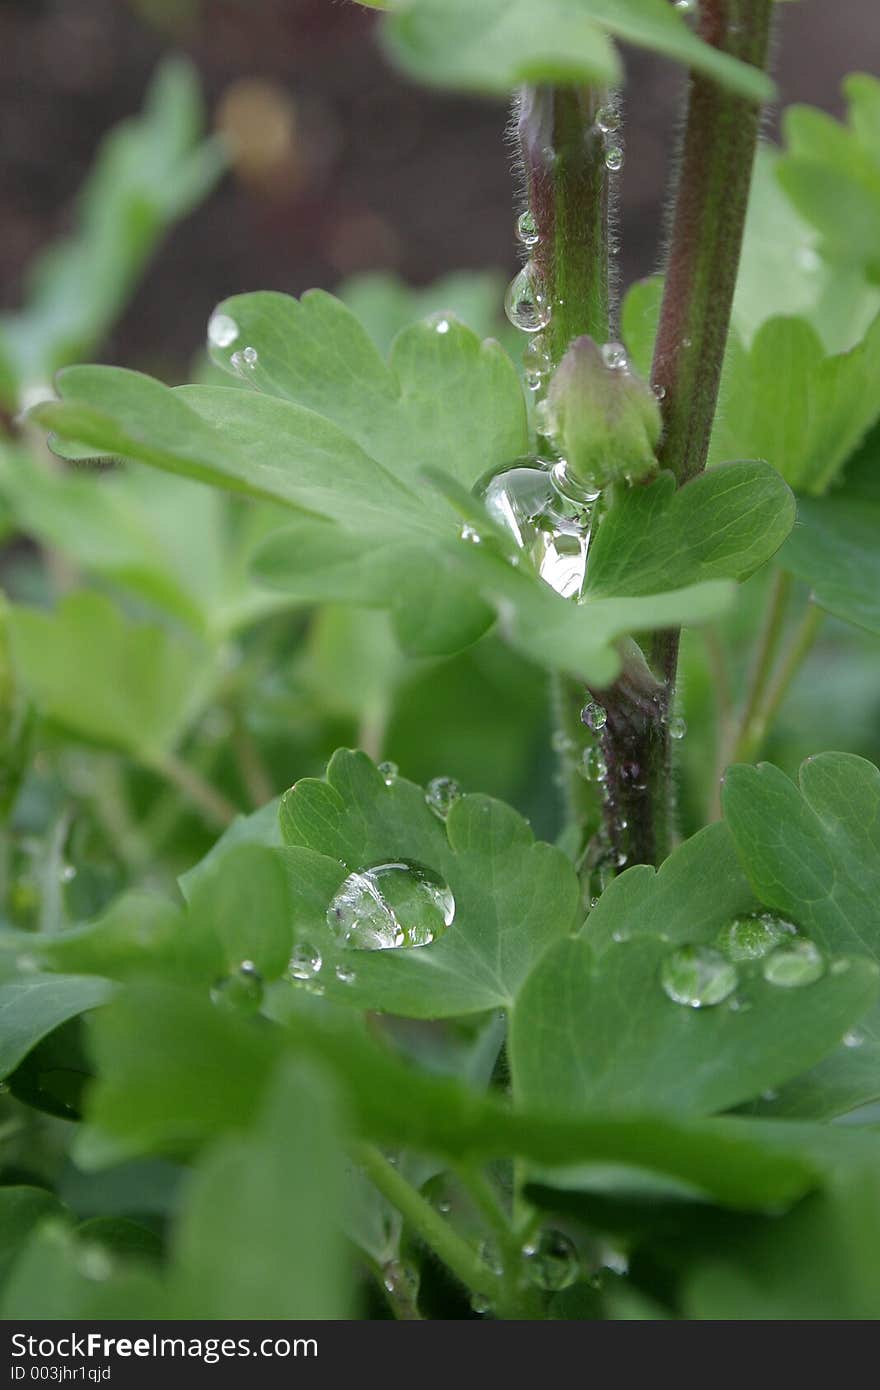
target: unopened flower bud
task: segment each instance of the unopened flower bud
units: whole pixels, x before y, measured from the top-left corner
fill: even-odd
[[[653,473],[657,467],[655,452],[661,433],[661,417],[658,402],[649,384],[630,369],[625,350],[619,343],[609,343],[600,348],[591,337],[585,335],[572,341],[554,375],[548,397],[555,438],[565,456],[567,476],[582,487],[599,490],[616,481],[635,482]]]

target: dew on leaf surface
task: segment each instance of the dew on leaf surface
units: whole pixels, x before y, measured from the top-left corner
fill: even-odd
[[[793,925],[769,914],[736,917],[722,928],[716,940],[716,945],[730,961],[737,962],[764,958],[787,937],[796,934],[796,929]]]
[[[399,773],[399,769],[396,763],[389,760],[378,763],[378,770],[384,781],[386,786],[392,786],[397,780]]]
[[[462,796],[462,790],[460,785],[455,779],[445,776],[439,776],[431,780],[427,785],[425,793],[426,804],[437,817],[445,821],[454,805]]]
[[[436,940],[452,923],[455,913],[455,903],[452,891],[440,876],[424,866],[408,859],[377,864],[350,874],[338,889],[327,910],[327,921],[339,945],[347,948],[365,950],[384,950],[425,946]]]
[[[770,984],[785,988],[797,988],[811,984],[821,978],[825,971],[825,960],[817,946],[811,941],[801,938],[775,950],[765,958],[762,969],[764,979]]]
[[[246,959],[235,969],[214,984],[211,990],[211,998],[214,1003],[243,1013],[256,1012],[262,1003],[264,991],[262,977],[252,961]]]
[[[589,523],[576,509],[559,497],[547,470],[529,461],[499,470],[477,484],[475,490],[493,521],[510,535],[518,549],[526,555],[540,578],[564,598],[580,595],[583,584],[590,533]]]
[[[224,349],[230,346],[238,339],[240,331],[237,322],[229,315],[222,312],[215,312],[209,320],[207,333],[209,343],[215,348]]]
[[[320,951],[310,943],[304,942],[298,944],[293,950],[288,965],[288,974],[292,980],[306,982],[314,980],[320,973],[323,963]]]
[[[661,968],[661,985],[668,998],[678,1004],[697,1009],[717,1005],[733,993],[738,983],[738,973],[735,965],[719,951],[711,947],[695,945],[687,945],[678,949],[665,959]]]
[[[574,1242],[564,1233],[558,1230],[544,1229],[522,1249],[526,1272],[530,1282],[544,1291],[553,1292],[567,1288],[576,1281],[580,1272],[580,1262]]]

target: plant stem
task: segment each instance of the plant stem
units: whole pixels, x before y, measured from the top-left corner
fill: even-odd
[[[597,112],[610,100],[605,88],[540,86],[523,88],[516,117],[529,207],[538,237],[530,258],[553,313],[544,335],[554,367],[559,362],[572,338],[587,333],[601,343],[609,337],[610,276],[609,271],[609,184],[603,136],[596,123]],[[570,848],[579,857],[600,813],[595,791],[577,772],[591,740],[579,717],[586,700],[583,683],[557,675],[553,690],[555,725],[564,742],[560,760],[568,823],[577,841]]]
[[[145,761],[145,765],[174,785],[193,805],[199,809],[210,823],[222,828],[228,826],[239,813],[238,808],[222,793],[209,782],[191,765],[169,752]]]
[[[232,744],[240,777],[252,807],[256,810],[271,801],[275,793],[271,777],[256,741],[247,725],[243,712],[237,710],[233,715],[233,723]]]
[[[732,761],[753,761],[760,751],[767,731],[804,660],[811,650],[823,618],[823,611],[810,600],[800,623],[793,634],[767,690],[766,694],[754,710],[750,719],[744,726],[733,753]]]
[[[502,1292],[499,1278],[487,1267],[470,1246],[431,1205],[407,1181],[372,1144],[360,1143],[354,1147],[353,1156],[380,1192],[401,1214],[414,1230],[469,1290],[495,1299]]]
[[[671,470],[681,485],[700,472],[706,464],[728,334],[761,114],[759,106],[721,87],[702,74],[690,74],[686,120],[662,303],[651,378],[661,400],[664,430],[658,455],[661,466]],[[681,632],[674,629],[656,633],[649,647],[650,664],[665,687],[663,700],[664,722],[659,731],[664,747],[653,751],[657,776],[650,792],[655,808],[655,833],[647,843],[630,845],[629,859],[659,862],[668,850],[672,815],[671,747],[666,716],[673,700]],[[772,0],[700,0],[698,34],[705,42],[759,68],[768,62]]]

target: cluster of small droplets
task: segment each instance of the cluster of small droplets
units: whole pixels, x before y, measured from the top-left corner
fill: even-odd
[[[230,359],[231,366],[241,375],[246,375],[254,370],[258,364],[259,358],[257,350],[251,346],[247,346],[241,350],[234,352]]]
[[[660,981],[664,993],[675,1003],[696,1009],[715,1006],[727,1000],[732,1012],[747,1012],[751,1004],[733,995],[740,982],[740,971],[752,964],[758,965],[764,981],[776,987],[788,989],[808,986],[821,978],[826,970],[825,958],[813,942],[799,935],[796,925],[769,913],[734,918],[719,932],[714,945],[685,945],[672,952],[662,963]],[[833,974],[838,961],[831,968]]]

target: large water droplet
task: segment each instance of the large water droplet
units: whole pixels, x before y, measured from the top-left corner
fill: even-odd
[[[738,982],[737,968],[719,951],[705,946],[687,945],[673,952],[663,963],[661,970],[661,984],[665,993],[673,1002],[693,1008],[709,1007],[720,1003],[734,991]]]
[[[396,781],[399,774],[399,770],[397,764],[389,760],[378,763],[378,770],[384,781],[386,786],[392,786]]]
[[[241,1013],[255,1013],[262,1003],[264,991],[262,977],[252,961],[244,960],[237,968],[215,983],[211,990],[211,1000],[217,1005],[229,1008]]]
[[[594,733],[598,733],[605,728],[607,721],[607,712],[605,708],[595,701],[589,701],[581,711],[581,721]]]
[[[716,943],[719,949],[734,962],[765,958],[789,934],[793,934],[796,929],[790,924],[767,914],[738,917],[721,929]]]
[[[546,469],[533,466],[529,459],[522,465],[514,465],[494,473],[479,483],[475,490],[493,521],[513,538],[515,544],[528,558],[533,568],[542,580],[564,597],[574,597],[580,594],[583,584],[590,536],[589,519],[559,496]]]
[[[453,921],[455,912],[454,898],[447,884],[429,869],[408,859],[374,865],[349,875],[336,893],[327,911],[327,921],[340,945],[353,949],[378,950],[425,946],[437,939]]]
[[[865,1035],[857,1030],[849,1030],[843,1037],[842,1042],[845,1047],[851,1049],[862,1047],[865,1042]]]
[[[211,346],[220,349],[225,349],[238,339],[240,331],[237,322],[230,315],[220,312],[215,312],[211,317],[208,324],[208,340]]]
[[[521,243],[528,248],[535,246],[539,240],[539,233],[536,220],[531,210],[526,210],[519,217],[516,226],[516,234]]]
[[[527,1276],[532,1284],[545,1291],[557,1291],[567,1288],[577,1280],[580,1270],[580,1263],[576,1247],[571,1239],[559,1230],[544,1230],[523,1248],[523,1254]]]
[[[505,298],[505,311],[512,324],[523,331],[530,333],[537,332],[547,326],[551,317],[551,305],[542,287],[538,273],[531,262],[520,270],[510,283]]]
[[[617,143],[609,143],[606,149],[604,162],[609,171],[613,172],[617,172],[623,167],[624,159],[623,149]]]
[[[768,983],[785,988],[794,988],[809,985],[821,978],[825,970],[825,961],[821,953],[814,943],[803,938],[793,940],[790,944],[776,950],[764,960],[762,971],[764,978]]]
[[[597,745],[584,750],[580,768],[581,774],[587,782],[602,783],[606,781],[608,773],[607,763],[604,755]]]
[[[598,111],[596,117],[596,124],[600,132],[604,134],[609,134],[617,130],[620,125],[620,116],[618,111],[612,104],[608,104],[601,107]]]
[[[576,480],[572,475],[567,460],[559,458],[553,465],[550,471],[551,479],[556,490],[562,498],[576,506],[583,508],[591,506],[600,496],[600,489],[595,484]]]
[[[626,370],[630,364],[624,344],[616,341],[609,341],[602,345],[601,354],[606,367],[613,370]]]
[[[441,776],[433,779],[427,784],[425,798],[427,805],[439,818],[445,821],[455,803],[462,795],[461,785],[455,779],[445,776]]]

